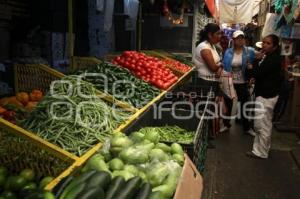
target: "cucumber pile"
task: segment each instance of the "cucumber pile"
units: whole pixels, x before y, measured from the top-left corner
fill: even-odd
[[[90,158],[83,167],[72,176],[68,177],[62,181],[52,190],[57,198],[62,199],[90,199],[94,198],[109,199],[148,199],[167,199],[172,198],[176,190],[178,181],[181,174],[184,161],[184,153],[182,148],[179,144],[174,143],[170,146],[163,143],[159,143],[159,134],[155,132],[144,134],[136,132],[129,137],[121,133],[115,133],[111,138],[106,140],[101,150]]]
[[[139,177],[135,177],[130,179],[126,181],[123,177],[119,176],[112,179],[110,173],[103,171],[90,170],[76,177],[70,176],[62,181],[54,188],[53,192],[56,198],[61,199],[110,199],[118,198],[119,199],[131,199],[129,198],[138,199],[146,199],[150,197],[151,191],[151,185],[148,183],[142,183],[142,179]]]

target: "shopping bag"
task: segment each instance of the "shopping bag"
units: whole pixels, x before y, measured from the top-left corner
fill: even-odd
[[[230,98],[232,99],[236,98],[237,95],[236,94],[233,83],[232,76],[230,72],[223,71],[220,78],[220,85],[222,92]]]

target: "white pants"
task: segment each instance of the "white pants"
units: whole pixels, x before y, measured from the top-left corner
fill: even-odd
[[[255,140],[254,138],[253,148],[252,152],[256,155],[262,158],[268,158],[268,155],[271,145],[272,121],[273,115],[273,111],[276,103],[278,99],[278,95],[277,97],[267,99],[262,97],[257,97],[256,100],[256,109],[264,109],[264,113],[255,112],[254,129],[256,133]]]

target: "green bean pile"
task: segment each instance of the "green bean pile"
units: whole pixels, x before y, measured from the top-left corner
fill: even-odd
[[[140,79],[137,78],[133,75],[126,69],[117,66],[107,62],[104,62],[94,67],[86,70],[81,70],[75,73],[83,75],[87,73],[94,73],[102,75],[106,77],[107,81],[107,86],[103,77],[95,76],[86,76],[83,80],[93,83],[97,89],[103,91],[112,95],[117,99],[128,103],[132,105],[137,108],[140,108],[144,106],[157,96],[160,94],[160,90],[154,87]],[[120,82],[114,85],[118,79]]]
[[[166,126],[162,127],[146,127],[139,130],[140,133],[146,134],[150,132],[155,131],[159,133],[160,137],[160,141],[165,142],[176,142],[182,144],[191,144],[193,141],[195,134],[195,132],[193,131],[188,131],[177,126]]]
[[[48,141],[55,144],[72,153],[80,156],[99,141],[103,142],[105,138],[112,134],[114,129],[128,118],[130,114],[123,110],[113,107],[108,106],[108,104],[96,96],[96,91],[92,84],[82,81],[78,81],[76,76],[67,76],[62,80],[70,82],[68,83],[58,82],[53,85],[53,93],[48,93],[30,115],[28,119],[20,122],[21,126]]]

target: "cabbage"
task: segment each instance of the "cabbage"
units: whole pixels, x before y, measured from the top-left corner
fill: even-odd
[[[104,160],[104,157],[102,155],[98,154],[97,154],[93,156],[87,161],[87,162],[84,168],[84,171],[89,170],[105,171],[110,172],[107,165],[106,164]]]
[[[148,182],[147,177],[145,173],[141,171],[139,171],[138,175],[143,181]]]
[[[112,148],[115,147],[125,148],[130,146],[131,144],[132,146],[132,142],[127,136],[123,135],[124,136],[118,135],[120,136],[115,136],[111,138],[111,146]]]
[[[181,154],[173,154],[172,157],[179,165],[183,166],[184,162],[184,156]]]
[[[168,160],[168,155],[161,149],[152,149],[149,154],[150,161],[151,160],[155,160],[164,161]]]
[[[133,165],[125,165],[124,168],[124,170],[129,172],[136,176],[139,174],[139,170]]]
[[[158,132],[154,130],[150,131],[148,131],[145,135],[145,139],[146,139],[156,144],[157,143],[159,142],[160,137]]]
[[[145,144],[132,146],[128,148],[123,150],[120,154],[120,158],[125,162],[131,164],[141,164],[147,162],[149,159],[149,155],[148,157],[149,152],[154,146],[153,142],[152,144],[151,142],[150,144],[143,145]]]
[[[159,162],[155,162],[151,165],[149,165],[148,169],[148,173],[146,173],[148,181],[153,187],[160,185],[161,185],[168,175],[170,171],[169,170],[169,166],[168,168],[167,164]]]
[[[136,143],[140,142],[144,140],[145,135],[139,132],[135,132],[130,135],[130,139]]]
[[[171,146],[171,150],[173,154],[183,154],[184,153],[182,148],[181,145],[177,144],[178,143],[173,143]]]
[[[176,189],[178,181],[182,171],[182,168],[176,163],[172,161],[171,161],[167,163],[167,165],[171,171],[168,175],[166,179],[164,181],[162,185],[155,187],[151,190],[154,192],[162,192],[162,193],[165,197],[170,198],[174,193]]]
[[[175,190],[176,190],[176,184],[175,187],[171,185],[165,184],[163,185],[161,185],[153,188],[152,191],[155,192],[161,192],[163,195],[164,196],[168,198],[169,198],[173,195]]]
[[[171,150],[170,146],[167,145],[163,143],[159,143],[157,144],[156,144],[155,148],[162,149],[164,152],[169,153],[171,152]]]
[[[131,173],[127,171],[123,170],[117,170],[113,172],[112,175],[113,178],[117,176],[119,176],[123,177],[126,181],[129,180],[129,179],[134,177],[135,176]]]
[[[166,199],[166,198],[163,194],[162,192],[158,191],[154,192],[153,191],[150,195],[149,199]]]
[[[115,158],[111,160],[108,164],[109,164],[109,168],[114,171],[117,170],[122,170],[124,168],[124,164],[122,160],[118,158]]]

